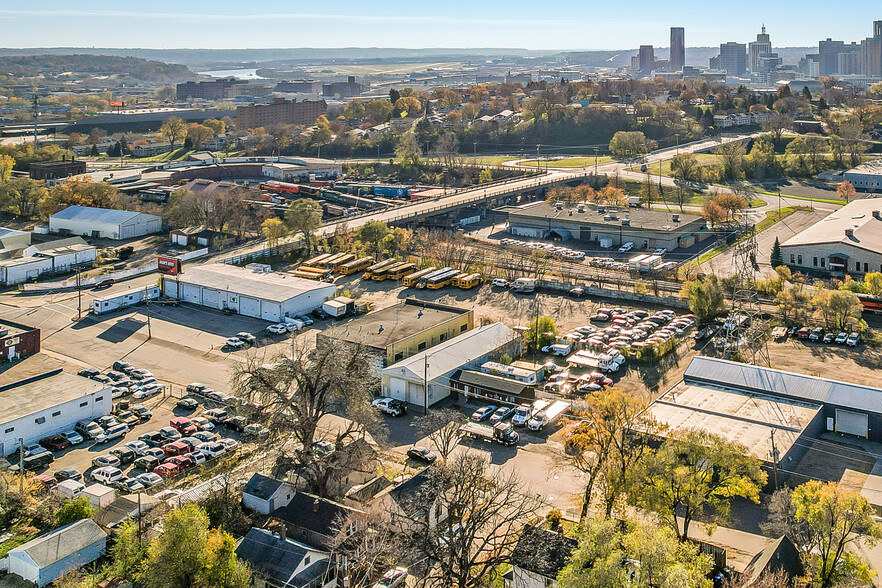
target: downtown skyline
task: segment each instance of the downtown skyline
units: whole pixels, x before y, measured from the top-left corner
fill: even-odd
[[[849,0],[846,13],[818,19],[819,12],[830,8],[814,0],[797,3],[791,1],[771,3],[748,0],[730,9],[733,18],[721,18],[698,1],[660,2],[637,0],[619,5],[596,2],[575,3],[561,0],[548,0],[537,14],[534,4],[520,0],[471,3],[460,0],[408,10],[388,0],[365,3],[342,0],[329,9],[327,3],[268,1],[256,6],[224,1],[195,1],[184,6],[164,0],[133,8],[108,8],[106,4],[89,0],[72,5],[55,0],[36,2],[10,0],[0,8],[0,27],[4,32],[2,46],[9,48],[65,47],[148,48],[276,48],[389,47],[412,48],[521,48],[531,50],[629,50],[648,43],[660,48],[669,46],[669,27],[685,27],[688,47],[712,47],[728,41],[749,42],[764,23],[774,37],[776,47],[810,47],[827,38],[856,42],[868,35],[867,22],[879,18],[877,1]]]

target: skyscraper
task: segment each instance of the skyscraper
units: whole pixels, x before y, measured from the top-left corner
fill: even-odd
[[[742,75],[746,70],[747,60],[746,45],[734,42],[729,42],[720,45],[719,68],[727,71],[728,75]]]
[[[670,47],[669,70],[674,72],[682,71],[685,61],[685,31],[683,27],[672,27],[670,30]]]
[[[756,41],[749,43],[749,47],[748,68],[751,74],[757,74],[759,70],[758,66],[759,58],[761,54],[772,54],[772,46],[770,41],[770,37],[766,32],[766,27],[763,25],[761,33],[757,35]]]
[[[861,64],[860,73],[865,76],[872,77],[882,77],[882,21],[874,21],[873,26],[874,36],[866,39],[861,42]]]
[[[639,49],[639,68],[642,73],[648,73],[654,69],[655,61],[653,45],[641,45]]]
[[[874,37],[877,38],[882,38],[882,20],[878,20],[880,21],[874,21],[873,25]]]

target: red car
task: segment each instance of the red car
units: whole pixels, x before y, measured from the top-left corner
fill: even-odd
[[[188,436],[191,435],[199,430],[197,426],[191,422],[187,417],[177,417],[170,420],[170,425],[177,430],[184,436]]]
[[[180,441],[176,441],[167,444],[162,447],[164,453],[168,456],[175,456],[182,455],[188,453],[192,451],[192,447],[186,443]]]
[[[166,464],[172,464],[179,468],[182,471],[190,468],[196,465],[196,463],[193,459],[188,456],[184,455],[180,455],[176,456],[173,456],[165,459],[163,463]]]
[[[71,445],[70,441],[60,435],[54,435],[44,438],[39,441],[39,445],[51,451],[62,451]]]
[[[798,330],[796,334],[799,339],[808,339],[811,333],[811,328],[807,327],[803,327]]]
[[[157,466],[152,472],[164,478],[168,478],[177,475],[181,471],[179,467],[175,464],[171,463],[164,463]]]

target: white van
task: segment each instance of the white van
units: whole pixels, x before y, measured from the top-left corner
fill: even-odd
[[[96,481],[106,484],[111,484],[118,481],[123,478],[123,473],[119,468],[108,466],[106,467],[98,468],[91,473],[91,478]]]

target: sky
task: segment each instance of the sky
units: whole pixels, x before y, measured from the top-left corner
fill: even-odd
[[[743,0],[723,3],[718,0],[628,0],[624,1],[566,0],[336,0],[332,1],[298,0],[178,0],[120,1],[68,0],[3,0],[0,4],[0,46],[12,48],[45,47],[182,48],[277,48],[316,47],[474,48],[485,47],[566,50],[630,49],[644,43],[666,48],[669,44],[669,26],[685,26],[687,46],[715,46],[727,41],[750,42],[765,22],[775,47],[812,46],[826,37],[855,42],[871,35],[873,19],[882,19],[882,4],[877,0],[842,0],[832,4],[827,0]]]

